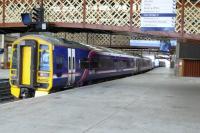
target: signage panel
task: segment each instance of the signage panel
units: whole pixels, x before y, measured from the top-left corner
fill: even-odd
[[[141,7],[141,30],[144,31],[173,31],[175,30],[176,12],[176,0],[142,0]]]
[[[160,46],[160,41],[154,40],[130,40],[130,46],[139,47],[150,47],[159,48]]]
[[[172,47],[176,47],[177,43],[177,40],[171,40],[165,39],[167,40],[130,40],[130,46],[144,48],[144,47],[149,48],[157,48],[161,51],[165,52],[169,52],[172,48]]]

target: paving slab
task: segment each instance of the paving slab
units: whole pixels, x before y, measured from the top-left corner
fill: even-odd
[[[200,131],[200,78],[191,78],[175,77],[173,74],[173,70],[164,68],[159,68],[147,73],[120,79],[97,84],[78,88],[61,92],[38,98],[28,99],[11,103],[8,103],[0,105],[0,132],[9,133],[36,133],[99,133],[196,133]]]

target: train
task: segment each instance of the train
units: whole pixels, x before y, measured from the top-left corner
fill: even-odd
[[[61,88],[66,88],[76,86],[81,86],[88,82],[95,81],[112,77],[116,77],[124,75],[130,75],[139,73],[147,71],[152,69],[153,65],[151,59],[138,56],[134,56],[124,52],[118,50],[97,46],[90,45],[82,43],[75,42],[60,38],[44,35],[27,35],[17,39],[12,45],[12,51],[10,69],[10,74],[9,79],[11,87],[11,93],[14,97],[19,98],[23,98],[36,97],[46,95],[55,91]]]

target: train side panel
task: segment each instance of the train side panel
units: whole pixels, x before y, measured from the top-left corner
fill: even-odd
[[[137,68],[136,63],[134,58],[120,57],[116,56],[108,55],[97,54],[93,59],[91,62],[91,63],[93,67],[90,67],[89,77],[88,80],[94,80],[101,79],[105,78],[118,76],[123,75],[133,74],[137,72]]]

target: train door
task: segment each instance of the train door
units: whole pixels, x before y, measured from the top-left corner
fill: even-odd
[[[75,49],[69,48],[68,49],[68,85],[71,85],[75,83],[75,76],[76,70],[75,55]]]
[[[21,42],[18,46],[19,54],[17,55],[18,61],[17,67],[18,71],[18,84],[23,87],[34,88],[34,87],[36,80],[35,81],[36,73],[36,63],[37,55],[36,48],[37,42],[36,42],[32,40],[28,40]]]
[[[30,71],[31,65],[31,47],[29,46],[25,46],[23,47],[22,48],[22,55],[23,55],[21,59],[22,59],[22,69],[21,67],[22,78],[21,83],[24,85],[30,85],[31,69]]]

